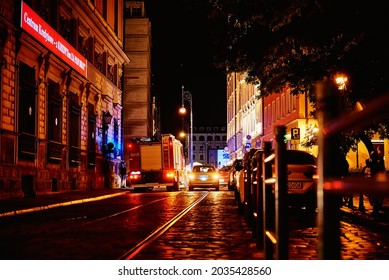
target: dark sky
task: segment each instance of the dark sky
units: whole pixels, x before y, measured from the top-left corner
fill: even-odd
[[[146,14],[150,20],[152,28],[152,69],[153,81],[152,92],[160,99],[161,133],[171,133],[175,135],[182,129],[182,117],[178,114],[178,110],[181,105],[181,86],[184,85],[185,89],[192,94],[193,108],[193,120],[194,126],[207,125],[226,125],[226,75],[212,66],[212,54],[210,50],[210,39],[208,29],[207,11],[196,7],[180,6],[181,1],[175,3],[158,0],[145,0]]]

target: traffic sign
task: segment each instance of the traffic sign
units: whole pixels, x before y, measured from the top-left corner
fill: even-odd
[[[298,128],[292,128],[291,131],[291,140],[300,140],[300,129]]]

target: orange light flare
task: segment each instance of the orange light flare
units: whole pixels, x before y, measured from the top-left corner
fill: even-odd
[[[180,131],[179,137],[181,138],[185,138],[186,137],[186,133],[182,131],[181,133]]]
[[[187,111],[185,107],[183,105],[181,108],[180,106],[179,112],[180,114],[185,115]]]
[[[342,90],[346,90],[347,86],[348,78],[345,74],[339,74],[335,75],[334,79],[336,86],[337,84],[338,89],[344,91]]]

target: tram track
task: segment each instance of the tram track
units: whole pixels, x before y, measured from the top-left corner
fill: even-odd
[[[102,201],[87,203],[80,205],[71,205],[51,211],[41,211],[39,215],[35,214],[11,217],[2,220],[0,227],[3,231],[0,237],[12,236],[11,242],[3,248],[0,258],[23,259],[72,259],[77,255],[81,259],[99,259],[103,258],[116,259],[120,256],[125,259],[131,259],[130,254],[136,255],[135,251],[140,251],[160,235],[167,231],[171,226],[205,198],[209,192],[181,192],[177,193],[143,195],[114,197]],[[124,208],[127,203],[129,208]],[[115,208],[110,205],[117,205]]]
[[[126,260],[130,260],[132,259],[140,252],[150,244],[157,239],[162,235],[178,221],[182,218],[198,204],[202,201],[208,196],[209,192],[204,193],[202,196],[192,203],[187,207],[170,220],[161,226],[159,227],[144,239],[143,240],[139,242],[129,250],[117,259],[121,260],[125,259]]]
[[[62,226],[61,228],[54,230],[47,230],[39,236],[44,237],[48,237],[57,235],[66,232],[79,228],[92,224],[99,222],[119,216],[139,209],[160,202],[167,200],[172,197],[168,196],[170,197],[165,197],[154,200],[151,201],[144,204],[134,206],[128,209],[121,211],[116,212],[112,214],[107,215],[97,218],[92,219],[85,221],[84,220],[88,218],[85,216],[74,217],[70,218],[64,219],[64,221],[71,221],[71,220],[75,221],[79,220],[79,223],[70,225],[68,226]],[[73,206],[70,204],[66,206]]]

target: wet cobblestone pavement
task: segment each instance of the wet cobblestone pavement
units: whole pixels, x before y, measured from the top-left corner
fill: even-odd
[[[219,259],[248,260],[263,259],[263,252],[256,247],[256,241],[253,237],[251,229],[244,217],[238,213],[232,192],[224,191],[211,192],[201,205],[196,206],[197,211],[191,211],[171,228],[158,240],[153,243],[143,252],[137,255],[134,259],[178,259],[182,260],[189,259]],[[357,209],[358,203],[358,198],[354,198],[354,208],[342,207],[341,234],[341,259],[352,260],[384,260],[389,259],[388,211],[387,202],[378,215],[372,216],[372,208],[366,199],[365,203],[366,210],[364,214]],[[28,211],[38,211],[69,204],[80,203],[107,198],[128,193],[127,189],[107,189],[92,191],[76,191],[51,195],[0,201],[0,217],[14,215]],[[289,259],[300,260],[313,260],[318,258],[318,233],[315,223],[315,217],[306,218],[300,215],[294,215],[291,219],[291,228],[289,234]]]
[[[219,192],[211,192],[203,203],[197,206],[197,210],[191,211],[171,228],[164,235],[135,257],[135,259],[194,260],[210,259],[225,260],[231,259],[240,260],[246,260],[263,259],[263,252],[257,249],[255,241],[252,237],[252,232],[243,216],[238,214],[236,205],[231,192],[221,191]]]

